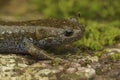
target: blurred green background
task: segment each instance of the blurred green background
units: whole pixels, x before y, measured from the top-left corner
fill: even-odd
[[[83,38],[80,40],[72,44],[79,47],[84,47],[93,50],[100,50],[107,46],[114,46],[119,43],[120,43],[120,0],[0,0],[0,19],[5,20],[27,20],[32,19],[47,18],[51,18],[49,17],[56,18],[65,18],[67,19],[71,17],[76,15],[79,12],[81,14],[81,18],[79,20],[82,24],[86,25],[86,30]]]
[[[115,1],[111,0],[43,0],[45,1],[39,0],[31,0],[32,3],[36,4],[37,8],[38,12],[39,11],[46,16],[49,17],[49,16],[54,17],[63,18],[68,17],[77,13],[78,12],[80,12],[82,17],[84,17],[86,19],[108,19],[106,20],[112,19],[110,20],[115,19],[120,19],[120,0],[113,0]]]

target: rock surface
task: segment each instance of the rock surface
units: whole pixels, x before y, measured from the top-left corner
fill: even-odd
[[[70,55],[66,57],[67,60],[59,62],[55,61],[47,60],[37,60],[28,55],[24,55],[10,54],[0,54],[0,80],[92,80],[90,79],[95,80],[120,80],[120,59],[115,60],[111,60],[109,57],[109,53],[110,53],[112,49],[106,49],[106,53],[108,53],[106,56],[106,54],[101,56],[100,58],[94,55],[92,56],[91,54],[85,55]]]

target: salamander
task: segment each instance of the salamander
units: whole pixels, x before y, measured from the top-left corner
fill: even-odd
[[[77,21],[76,20],[66,19],[39,19],[39,20],[21,21],[11,22],[13,21],[0,21],[0,53],[19,53],[28,54],[38,58],[45,59],[53,59],[53,58],[50,54],[49,56],[48,50],[51,48],[56,48],[60,46],[61,45],[67,44],[77,40],[81,39],[85,30],[84,26]]]

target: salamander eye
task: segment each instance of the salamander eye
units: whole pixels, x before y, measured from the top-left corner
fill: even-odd
[[[73,30],[69,29],[67,30],[65,30],[64,35],[68,37],[71,36],[72,36],[73,32]]]

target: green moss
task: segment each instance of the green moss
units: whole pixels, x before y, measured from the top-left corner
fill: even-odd
[[[117,24],[120,24],[118,23],[117,22],[117,21],[110,22],[106,22],[102,23],[103,22],[90,21],[86,21],[87,23],[86,30],[83,38],[80,40],[74,43],[75,45],[81,47],[79,46],[84,46],[89,48],[90,49],[95,50],[99,50],[103,49],[104,46],[111,46],[120,41],[118,37],[119,37],[120,31],[120,29],[118,25]],[[115,25],[114,23],[116,22],[116,26]]]
[[[118,53],[110,55],[110,58],[115,61],[120,59],[120,53]]]
[[[102,53],[98,52],[97,53],[96,51],[95,56],[100,57],[102,56]]]

